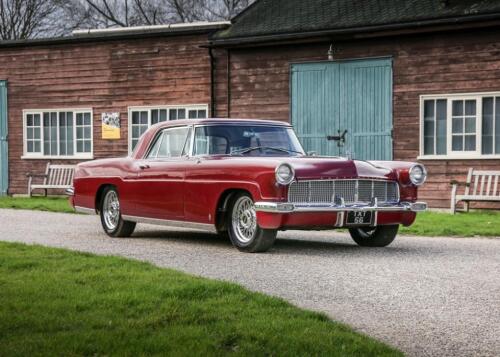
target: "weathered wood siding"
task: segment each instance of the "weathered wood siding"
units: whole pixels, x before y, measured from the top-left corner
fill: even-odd
[[[207,50],[199,47],[207,42],[207,35],[198,35],[115,41],[0,49],[0,79],[8,79],[9,119],[9,147],[10,183],[9,194],[27,193],[27,172],[43,173],[48,160],[33,160],[21,159],[23,152],[23,123],[22,110],[29,109],[88,108],[93,108],[94,157],[99,158],[126,155],[128,150],[128,106],[186,104],[208,104],[210,100],[210,63]],[[121,112],[121,140],[102,140],[100,120],[102,112]],[[70,160],[51,160],[60,163],[77,163]]]
[[[500,91],[500,44],[499,29],[484,30],[422,35],[363,40],[334,42],[336,59],[346,59],[388,56],[393,57],[394,109],[394,159],[415,161],[419,153],[419,96],[425,94],[438,94],[464,92]],[[298,44],[257,48],[235,49],[230,50],[230,82],[228,86],[225,52],[219,51],[221,59],[217,66],[217,115],[227,116],[226,104],[228,89],[230,93],[230,116],[236,118],[264,118],[288,121],[290,116],[289,77],[290,62],[325,61],[330,43]],[[449,182],[453,179],[465,182],[468,167],[483,169],[500,169],[500,160],[446,160],[432,161],[424,160],[430,175],[428,181],[421,191],[420,198],[429,202],[432,207],[449,207],[451,190]]]

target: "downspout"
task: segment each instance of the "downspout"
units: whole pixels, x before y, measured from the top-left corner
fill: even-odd
[[[212,46],[207,49],[209,50],[210,64],[210,116],[211,118],[215,118],[216,114],[216,105],[215,84],[215,71],[216,61],[214,56]]]
[[[231,118],[231,86],[230,82],[231,78],[231,61],[230,63],[231,57],[230,50],[229,47],[226,51],[227,57],[227,103],[227,118]]]

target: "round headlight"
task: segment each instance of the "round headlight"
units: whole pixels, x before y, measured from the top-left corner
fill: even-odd
[[[425,167],[421,165],[414,165],[409,171],[409,176],[410,180],[413,184],[417,186],[422,185],[425,181],[426,180],[427,174]]]
[[[283,185],[287,185],[291,183],[294,179],[295,175],[295,173],[291,165],[286,163],[283,163],[278,166],[275,171],[276,180],[279,184]]]

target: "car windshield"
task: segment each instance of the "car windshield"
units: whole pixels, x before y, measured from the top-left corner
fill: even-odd
[[[195,136],[194,155],[230,155],[253,156],[290,156],[305,155],[304,151],[292,128],[276,126],[254,125],[209,125],[209,126],[196,127]]]

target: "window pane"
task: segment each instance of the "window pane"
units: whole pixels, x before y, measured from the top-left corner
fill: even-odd
[[[89,126],[91,125],[91,118],[90,113],[84,113],[84,125]]]
[[[463,136],[458,136],[454,135],[452,138],[452,150],[455,151],[463,151]]]
[[[84,135],[86,139],[90,139],[91,135],[91,128],[89,127],[85,127],[84,130]]]
[[[27,144],[27,152],[31,153],[34,152],[34,146],[33,141],[28,141]]]
[[[186,110],[184,109],[178,109],[177,114],[177,118],[180,119],[186,119]]]
[[[167,121],[167,111],[166,109],[162,109],[161,111],[160,109],[160,119],[159,117],[160,122],[164,122]]]
[[[482,105],[482,152],[484,154],[492,154],[493,152],[493,98],[484,98]]]
[[[436,103],[436,154],[441,155],[446,154],[447,150],[447,100],[437,100]]]
[[[139,127],[137,126],[133,126],[132,129],[132,138],[138,138],[139,136]]]
[[[159,121],[159,110],[152,110],[151,113],[151,124],[153,125],[158,123]]]
[[[476,136],[474,135],[466,135],[465,138],[465,151],[475,151],[476,149]]]
[[[195,110],[190,110],[188,114],[189,114],[189,119],[196,119],[197,117],[197,111]]]
[[[33,139],[34,137],[34,129],[32,128],[27,128],[27,139]]]
[[[147,158],[155,158],[157,157],[158,149],[162,142],[162,139],[163,135],[158,135],[158,136],[152,148],[148,154]]]
[[[475,133],[476,131],[476,118],[474,117],[466,117],[465,120],[465,132],[468,133]]]
[[[132,114],[132,124],[139,124],[139,112],[135,111],[133,111]]]
[[[463,133],[463,119],[461,118],[453,118],[452,121],[452,133]]]
[[[82,139],[84,138],[83,133],[83,127],[77,127],[76,132],[76,138],[78,139]]]
[[[177,117],[177,110],[175,109],[171,109],[170,112],[170,120],[175,120],[179,119]]]
[[[435,124],[435,114],[434,116],[435,100],[425,100],[424,103],[424,155],[434,155],[434,146]]]
[[[466,100],[465,103],[465,115],[468,116],[475,116],[476,114],[476,101],[474,100]]]
[[[500,97],[496,97],[495,104],[495,137],[494,141],[495,145],[495,152],[496,154],[500,154]]]
[[[207,117],[206,110],[199,110],[198,113],[198,118],[203,119]]]
[[[40,140],[41,138],[41,132],[40,128],[35,128],[34,131],[34,139],[36,139]]]
[[[78,126],[82,126],[83,124],[83,114],[79,113],[77,114],[76,115],[76,125]]]
[[[34,152],[40,153],[41,151],[41,145],[40,141],[36,141],[34,144]]]
[[[86,140],[84,143],[84,152],[89,153],[91,152],[91,142],[90,140]]]
[[[77,142],[77,152],[81,153],[82,151],[83,153],[83,141],[79,140]]]
[[[38,114],[36,114],[33,116],[34,120],[34,125],[36,126],[40,126],[40,115]]]
[[[454,100],[452,103],[452,115],[455,116],[462,116],[463,114],[463,101],[461,100]]]
[[[148,124],[148,112],[146,111],[142,111],[144,112],[140,112],[140,123],[143,124]]]
[[[27,126],[33,126],[34,122],[33,124],[33,115],[29,114],[27,116]]]

